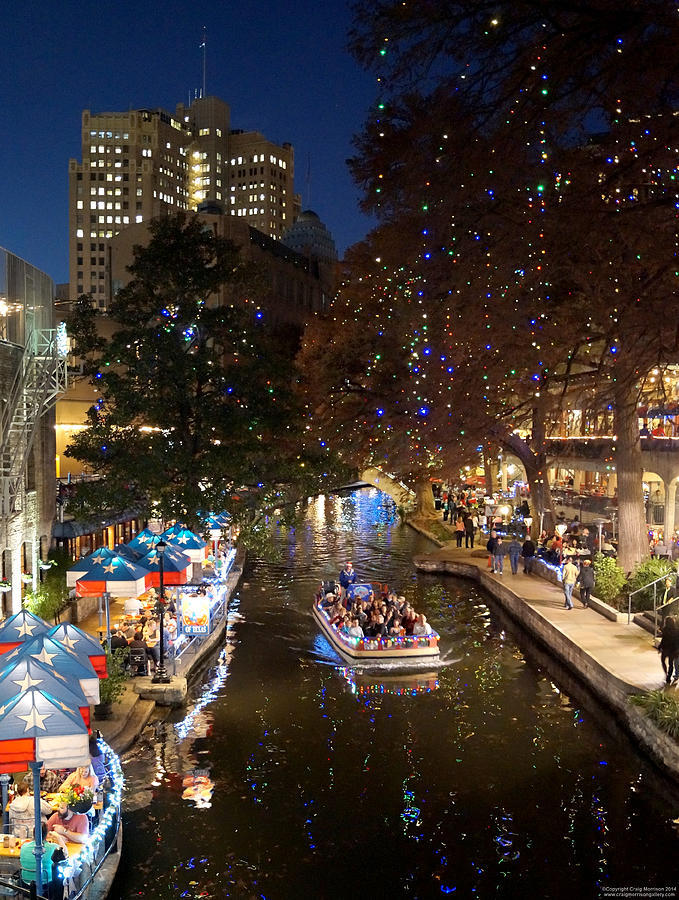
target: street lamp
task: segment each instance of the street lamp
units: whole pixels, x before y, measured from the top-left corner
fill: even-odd
[[[160,592],[156,607],[156,611],[159,615],[160,619],[159,625],[160,629],[159,654],[159,662],[156,668],[156,671],[152,679],[152,683],[169,684],[171,680],[166,671],[164,662],[165,658],[164,629],[164,555],[167,545],[162,539],[157,544],[155,549],[158,555],[159,565],[159,588]]]

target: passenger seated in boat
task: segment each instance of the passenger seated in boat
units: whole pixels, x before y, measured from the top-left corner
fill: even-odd
[[[330,619],[330,625],[335,625],[341,622],[344,618],[346,611],[342,605],[341,601],[337,601],[334,605],[329,611]]]
[[[401,618],[396,614],[391,620],[391,622],[388,628],[388,636],[400,636],[406,633],[401,623]]]
[[[384,623],[384,619],[382,615],[376,612],[371,618],[370,623],[366,629],[364,629],[366,636],[374,638],[380,638],[386,636],[387,631]]]
[[[412,632],[413,635],[428,635],[432,633],[432,629],[427,620],[425,614],[420,614],[417,619]]]
[[[406,635],[412,635],[414,630],[415,625],[417,621],[417,616],[414,610],[410,608],[407,613],[402,620],[403,627],[404,627]]]
[[[335,594],[331,592],[327,592],[324,596],[321,595],[320,603],[323,608],[328,609],[336,603],[337,599]]]
[[[367,620],[367,613],[364,611],[363,604],[359,601],[354,604],[351,613],[358,623],[361,628],[362,628]]]
[[[349,626],[347,633],[349,637],[363,638],[364,634],[363,630],[361,627],[357,618],[351,618]]]

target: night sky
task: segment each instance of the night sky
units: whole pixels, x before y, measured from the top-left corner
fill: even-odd
[[[80,128],[83,108],[98,112],[161,107],[173,113],[177,102],[186,102],[202,84],[202,28],[207,27],[207,93],[220,97],[231,107],[231,127],[259,131],[275,143],[291,142],[295,149],[295,190],[302,195],[302,208],[313,208],[332,232],[340,254],[369,231],[372,223],[358,211],[359,194],[350,177],[344,160],[352,154],[351,137],[360,129],[377,88],[374,78],[361,70],[345,50],[350,17],[348,0],[265,0],[256,4],[209,0],[201,4],[180,0],[157,3],[123,0],[112,3],[66,0],[17,3],[4,15],[0,75],[3,125],[0,146],[0,245],[40,268],[58,283],[68,279],[68,159],[81,159]]]

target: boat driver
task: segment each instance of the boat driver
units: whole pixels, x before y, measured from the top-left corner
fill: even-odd
[[[339,572],[340,591],[340,595],[343,600],[345,597],[348,587],[356,582],[356,574],[353,568],[352,562],[348,561],[343,569]]]

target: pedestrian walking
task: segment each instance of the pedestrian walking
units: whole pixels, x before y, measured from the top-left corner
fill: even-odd
[[[491,574],[495,574],[494,555],[494,551],[497,540],[497,533],[493,530],[490,534],[489,540],[487,542],[487,550],[489,554],[489,559],[488,564],[491,570]]]
[[[580,600],[584,608],[588,607],[591,592],[594,587],[595,581],[595,574],[590,560],[584,560],[576,578],[576,582],[579,586],[579,592]]]
[[[569,610],[573,608],[572,597],[573,590],[578,574],[578,569],[575,565],[570,556],[563,567],[562,574],[562,583],[565,600],[565,608]]]
[[[522,549],[522,545],[514,534],[507,547],[507,553],[509,557],[510,565],[512,574],[514,575],[518,574],[518,565]]]
[[[497,536],[493,551],[493,571],[497,574],[501,576],[503,575],[503,568],[504,556],[506,555],[507,547],[503,542],[501,536]]]
[[[528,535],[522,546],[521,555],[523,559],[523,572],[528,575],[532,574],[532,566],[536,553],[536,547],[534,542],[533,542]]]
[[[661,655],[661,664],[666,677],[666,683],[668,684],[674,679],[675,681],[679,680],[679,628],[675,616],[667,616],[664,621],[661,631],[661,640],[657,648]]]
[[[451,506],[451,499],[447,496],[443,502],[443,522],[447,522]]]

